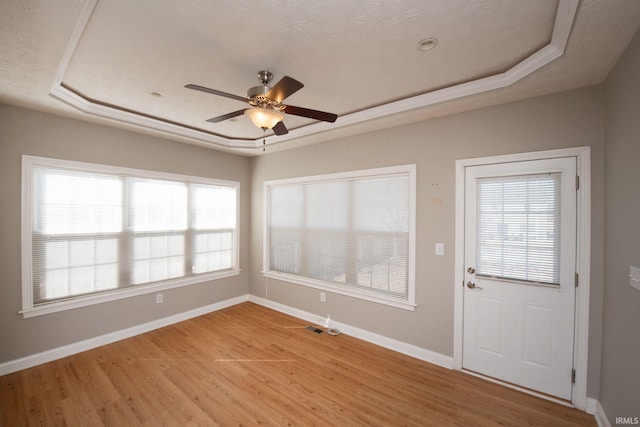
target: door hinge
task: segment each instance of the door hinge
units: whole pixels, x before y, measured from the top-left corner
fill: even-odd
[[[577,370],[573,369],[572,368],[571,379],[572,384],[575,384],[576,376],[576,371]]]
[[[580,186],[580,179],[578,175],[576,175],[576,191],[579,190]]]
[[[579,283],[579,275],[576,271],[575,276],[575,280],[574,278],[575,286],[576,287],[578,287]]]

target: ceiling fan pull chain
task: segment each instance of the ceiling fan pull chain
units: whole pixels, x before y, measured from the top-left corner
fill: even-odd
[[[267,151],[266,150],[266,130],[267,129],[263,128],[263,152]]]

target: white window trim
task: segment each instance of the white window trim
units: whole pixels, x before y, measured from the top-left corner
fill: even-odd
[[[21,196],[22,222],[21,227],[22,287],[22,309],[19,313],[25,318],[33,317],[52,313],[161,291],[210,281],[239,275],[241,270],[239,265],[240,239],[240,182],[145,170],[42,157],[22,155],[22,187]],[[236,229],[234,235],[234,249],[232,263],[232,269],[167,280],[83,296],[75,297],[71,299],[54,302],[34,307],[33,301],[32,278],[32,248],[31,229],[33,221],[31,202],[32,198],[33,184],[32,179],[34,166],[57,167],[81,171],[100,172],[112,174],[134,175],[138,177],[184,181],[213,185],[222,185],[236,188]]]
[[[263,266],[262,273],[264,277],[322,290],[407,310],[413,311],[416,307],[415,298],[415,258],[416,246],[415,242],[416,230],[416,164],[394,166],[336,173],[265,181],[263,187],[264,202],[263,207]],[[336,285],[320,280],[270,270],[270,251],[269,247],[270,237],[269,231],[270,227],[270,188],[276,186],[338,180],[396,175],[400,174],[408,175],[409,179],[409,239],[408,294],[407,299],[398,298],[378,292],[352,287]]]

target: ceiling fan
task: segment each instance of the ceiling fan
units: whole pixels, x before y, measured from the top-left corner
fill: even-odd
[[[337,118],[337,114],[283,104],[284,99],[301,89],[304,85],[300,82],[286,75],[271,88],[269,84],[273,78],[273,74],[268,71],[260,71],[257,75],[261,85],[250,88],[247,92],[247,98],[194,84],[186,84],[185,88],[196,90],[248,103],[251,107],[208,119],[207,122],[217,123],[244,114],[248,116],[256,126],[265,130],[272,129],[276,135],[283,135],[289,133],[283,122],[284,113],[333,123]]]

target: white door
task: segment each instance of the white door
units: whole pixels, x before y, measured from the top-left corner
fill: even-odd
[[[466,167],[465,175],[465,263],[462,368],[567,400],[571,400],[573,367],[576,253],[576,159],[574,157]]]

